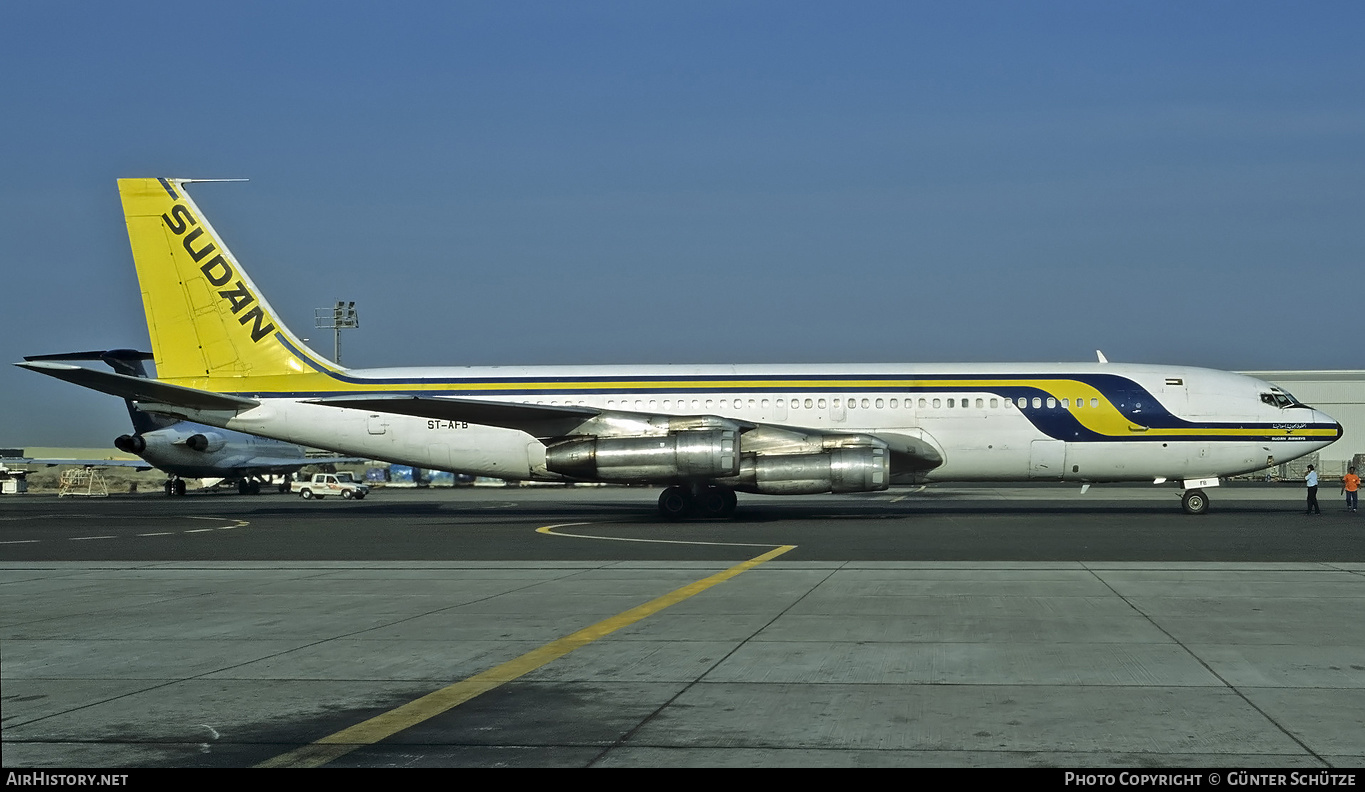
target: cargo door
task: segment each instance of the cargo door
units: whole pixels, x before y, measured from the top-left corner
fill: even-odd
[[[1065,442],[1058,440],[1034,440],[1031,444],[1030,455],[1029,478],[1039,480],[1062,480],[1065,468]]]

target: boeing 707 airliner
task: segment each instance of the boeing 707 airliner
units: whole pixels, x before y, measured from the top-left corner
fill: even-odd
[[[286,327],[184,189],[191,179],[120,179],[119,185],[158,377],[145,379],[45,360],[16,365],[135,401],[148,412],[363,457],[427,468],[516,480],[648,484],[664,487],[657,504],[664,517],[727,516],[735,511],[738,492],[772,495],[875,492],[897,485],[958,481],[1170,482],[1178,486],[1186,513],[1203,513],[1210,503],[1205,491],[1225,477],[1260,469],[1269,455],[1282,462],[1319,450],[1342,436],[1341,425],[1276,386],[1247,376],[1202,368],[1098,362],[1085,364],[536,366],[349,369],[325,360]]]

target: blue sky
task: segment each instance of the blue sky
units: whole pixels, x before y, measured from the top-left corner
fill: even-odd
[[[1034,361],[1092,360],[1098,347],[1113,361],[1167,362],[1230,369],[1365,368],[1361,315],[1365,161],[1365,4],[1340,2],[688,2],[269,3],[8,2],[0,6],[0,151],[0,302],[9,356],[149,344],[115,186],[119,176],[249,178],[249,183],[194,186],[195,198],[289,326],[327,354],[331,334],[313,329],[313,308],[355,299],[362,325],[343,339],[344,363],[356,366],[443,364]],[[119,400],[7,366],[0,373],[0,446],[105,445],[128,428]]]

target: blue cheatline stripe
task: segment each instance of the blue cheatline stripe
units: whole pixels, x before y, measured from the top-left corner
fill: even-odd
[[[301,361],[316,371],[347,382],[346,378],[338,377],[335,372],[323,367],[317,363],[310,357],[298,349],[292,344],[288,340],[281,332],[275,332],[275,339],[281,343],[289,352]],[[362,382],[359,380],[353,380],[357,382]]]
[[[575,376],[569,377],[508,377],[472,379],[380,378],[356,377],[325,368],[277,333],[276,338],[304,364],[338,382],[375,388],[374,395],[477,398],[488,397],[550,399],[594,395],[613,395],[624,400],[665,395],[685,397],[742,394],[784,395],[792,392],[838,396],[845,393],[899,395],[904,398],[935,394],[986,393],[1010,400],[1060,398],[1049,390],[1031,385],[1001,385],[1002,381],[1051,381],[1060,384],[1079,383],[1096,389],[1122,417],[1147,430],[1130,436],[1101,434],[1083,425],[1071,410],[1063,408],[1020,410],[1039,431],[1055,439],[1084,442],[1257,441],[1284,441],[1284,436],[1164,435],[1161,430],[1278,430],[1277,424],[1257,422],[1194,422],[1173,415],[1151,392],[1133,380],[1114,374],[975,374],[970,376],[947,374],[860,375],[856,374]],[[302,399],[366,395],[363,391],[323,390],[313,391],[242,392],[235,394],[249,397]],[[447,386],[414,390],[390,389],[390,385]],[[910,387],[902,384],[906,379],[928,384],[936,380],[951,381],[951,385],[922,384]],[[1336,429],[1332,424],[1311,424],[1302,429]],[[693,382],[722,383],[705,387],[686,387]],[[554,384],[553,391],[528,386]],[[657,382],[657,388],[639,384]],[[633,387],[622,387],[617,383],[632,383]]]
[[[1146,431],[1135,432],[1131,435],[1108,435],[1096,432],[1084,426],[1069,411],[1060,408],[1049,410],[1039,408],[1020,411],[1040,432],[1055,439],[1077,442],[1118,442],[1129,443],[1152,442],[1246,442],[1250,441],[1295,442],[1301,438],[1290,439],[1280,435],[1172,435],[1163,433],[1163,427],[1148,427]],[[453,390],[401,391],[383,390],[372,393],[377,396],[399,395],[433,398],[442,396],[467,397],[522,395],[546,398],[561,395],[541,391],[505,392],[491,393],[484,391],[475,393]],[[368,394],[352,391],[318,391],[314,392],[241,392],[234,395],[256,398],[310,399],[337,396],[363,396]],[[1188,422],[1181,421],[1179,426],[1167,428],[1222,430],[1232,429],[1251,430],[1276,430],[1275,424],[1251,423]],[[1308,430],[1333,430],[1336,426],[1328,424],[1308,424],[1301,428]],[[618,409],[628,412],[632,411],[628,405],[621,405]],[[630,394],[623,391],[600,391],[604,393]],[[634,395],[657,395],[649,392],[642,392]],[[1325,438],[1302,438],[1302,440],[1320,440]]]

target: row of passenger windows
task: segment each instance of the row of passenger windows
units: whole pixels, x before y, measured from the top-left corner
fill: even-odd
[[[1020,409],[1056,409],[1059,405],[1063,409],[1073,409],[1073,403],[1070,398],[1057,399],[1050,397],[1044,399],[1040,397],[1011,399],[990,398],[920,397],[916,402],[920,409],[953,409],[970,408],[974,405],[978,409],[1006,409],[1016,407]],[[608,400],[607,408],[644,410],[648,409],[681,410],[744,409],[746,405],[743,399],[691,400],[648,400],[626,400]],[[846,398],[841,402],[845,409],[911,409],[916,403],[910,399]],[[823,398],[775,399],[776,409],[825,409],[828,401]],[[747,409],[770,409],[770,399],[747,399]],[[1075,410],[1087,407],[1085,398],[1076,398],[1074,402]],[[827,404],[836,410],[842,407],[840,398],[834,398]],[[1090,398],[1089,408],[1099,408],[1099,398]],[[561,401],[553,400],[548,403],[557,406]],[[573,401],[565,400],[562,404],[571,405]],[[576,404],[585,405],[584,400],[577,400]]]

